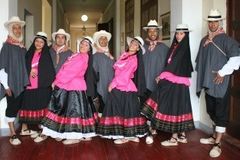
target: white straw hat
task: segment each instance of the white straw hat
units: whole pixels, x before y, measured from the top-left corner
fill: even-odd
[[[187,24],[179,24],[176,26],[176,30],[173,32],[191,32],[191,30],[189,30],[189,28]]]
[[[222,18],[222,16],[219,10],[217,9],[211,9],[209,12],[208,17],[204,20],[211,21],[219,21],[224,19],[226,18]]]
[[[107,37],[107,39],[109,42],[112,36],[111,33],[104,31],[106,30],[101,30],[99,31],[94,33],[93,37],[93,41],[96,43],[100,37],[103,37],[101,36]]]
[[[153,28],[162,29],[162,26],[159,26],[156,20],[150,20],[147,25],[147,26],[142,28],[145,30],[146,30],[150,28]]]
[[[47,34],[44,32],[40,31],[39,33],[38,31],[35,37],[36,39],[36,37],[40,37],[47,40]]]
[[[134,38],[128,37],[127,36],[127,41],[128,47],[132,41],[135,40],[138,42],[140,47],[141,47],[142,53],[143,55],[145,52],[145,48],[143,47],[144,43],[143,39],[139,36],[135,36]]]
[[[66,33],[65,30],[60,28],[57,32],[52,33],[52,38],[54,42],[56,38],[56,34],[57,36],[58,34],[61,35],[65,35],[66,37],[66,39],[67,43],[70,39],[70,34]]]
[[[9,25],[14,23],[19,24],[21,25],[19,26],[23,27],[25,24],[25,22],[20,20],[21,19],[17,16],[14,16],[9,19],[11,20],[8,20],[8,21],[4,23],[5,28],[9,28]]]

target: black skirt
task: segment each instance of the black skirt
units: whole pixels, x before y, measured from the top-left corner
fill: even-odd
[[[95,128],[97,120],[97,116],[95,108],[91,99],[87,97],[85,91],[69,91],[62,89],[55,89],[53,92],[46,115],[42,122],[43,126],[43,134],[53,137],[53,138],[80,139],[84,137],[86,138],[95,136]]]
[[[97,133],[104,137],[109,138],[115,139],[127,137],[141,137],[145,135],[147,133],[148,127],[146,123],[146,119],[140,114],[141,110],[140,107],[140,103],[136,92],[126,92],[115,89],[114,88],[108,96],[108,99],[104,108],[102,116],[99,121],[99,124],[97,129]]]
[[[160,80],[160,81],[157,88],[151,95],[149,99],[145,102],[142,110],[142,114],[144,114],[147,118],[151,120],[153,127],[159,130],[172,133],[179,133],[195,129],[193,120],[191,104],[190,98],[189,87],[185,85],[181,84],[172,83],[172,82],[165,80]]]
[[[21,123],[34,124],[40,124],[41,121],[45,115],[46,111],[46,109],[50,100],[52,91],[51,87],[47,88],[45,88],[29,89],[25,90],[23,94],[23,99],[21,108],[19,111],[19,120]]]

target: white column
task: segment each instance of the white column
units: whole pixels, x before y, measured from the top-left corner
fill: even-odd
[[[57,0],[52,0],[52,32],[56,32],[57,30]]]
[[[134,36],[140,36],[142,28],[141,27],[141,17],[140,19],[141,15],[141,3],[139,3],[139,0],[135,0],[134,3]]]
[[[121,14],[121,9],[120,11],[121,6],[121,2],[120,0],[116,0],[115,5],[115,21],[116,19],[115,24],[115,46],[114,44],[115,49],[114,52],[115,52],[117,57],[121,56],[120,55],[120,51],[121,53],[120,48],[121,48],[120,45],[121,41],[120,36],[121,28],[120,30],[121,23],[120,25],[121,19],[120,20]]]

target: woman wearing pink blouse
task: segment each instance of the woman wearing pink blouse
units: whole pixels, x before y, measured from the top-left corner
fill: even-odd
[[[142,47],[144,43],[141,37],[136,37],[133,39],[128,37],[127,39],[129,47],[128,51],[124,52],[119,59],[114,65],[115,75],[113,79],[108,88],[109,92],[108,99],[104,108],[102,117],[100,119],[97,132],[103,137],[113,139],[115,144],[122,144],[128,142],[128,141],[139,142],[139,138],[145,135],[147,131],[147,127],[145,118],[140,115],[140,104],[138,98],[139,94],[143,93],[145,86],[145,82],[143,77],[142,79],[144,73],[143,68],[142,57],[142,53],[144,53],[144,48]]]
[[[36,132],[28,129],[25,124],[40,124],[42,120],[45,115],[46,110],[51,97],[52,90],[51,85],[54,80],[55,76],[55,72],[54,68],[47,43],[47,37],[46,33],[42,32],[38,32],[35,37],[33,42],[26,55],[26,66],[29,76],[29,83],[25,90],[23,94],[23,99],[21,108],[19,111],[19,122],[23,123],[22,128],[21,135],[34,135]]]
[[[87,85],[85,80],[85,76],[91,65],[89,65],[89,60],[92,55],[92,46],[91,48],[92,41],[91,37],[85,37],[80,43],[80,52],[74,54],[70,57],[67,60],[63,65],[57,74],[54,82],[53,83],[54,90],[48,109],[46,116],[43,121],[43,126],[42,139],[40,135],[39,142],[47,138],[45,136],[50,136],[57,139],[65,139],[63,142],[65,145],[77,143],[84,139],[85,140],[91,140],[91,137],[96,136],[95,132],[96,120],[95,108],[91,100],[90,102],[87,96]]]

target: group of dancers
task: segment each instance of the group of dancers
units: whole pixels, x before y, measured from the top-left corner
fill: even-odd
[[[154,143],[153,136],[157,130],[171,133],[171,138],[160,143],[164,146],[176,146],[180,143],[187,143],[186,132],[195,129],[193,120],[192,109],[189,90],[191,74],[193,70],[189,41],[190,31],[187,24],[178,24],[170,48],[165,45],[159,37],[161,28],[155,20],[150,20],[143,29],[148,33],[145,41],[139,36],[127,37],[127,48],[116,61],[110,52],[108,44],[111,39],[111,34],[103,30],[94,33],[93,38],[88,36],[78,40],[78,51],[74,53],[67,47],[71,36],[62,29],[52,33],[53,44],[49,47],[47,41],[47,34],[39,31],[35,36],[32,44],[27,51],[23,44],[22,27],[26,24],[17,17],[13,17],[4,24],[9,33],[8,37],[1,50],[0,63],[1,100],[6,94],[7,102],[6,115],[11,135],[9,141],[12,145],[20,145],[21,141],[15,130],[14,121],[17,116],[22,125],[20,135],[30,135],[37,144],[51,137],[66,145],[79,143],[81,141],[89,141],[96,136],[113,139],[115,144],[123,144],[130,141],[138,143],[141,137],[146,136],[145,143],[150,144]],[[213,38],[223,36],[227,43],[223,46],[229,45],[229,61],[234,62],[239,59],[238,43],[227,37],[219,23],[221,16],[218,10],[211,10],[207,19],[210,31],[208,37],[201,42],[199,52],[196,60],[197,64],[196,69],[198,73],[197,92],[204,88],[207,94],[206,98],[208,111],[216,126],[216,131],[212,137],[199,140],[204,144],[215,144],[210,152],[210,157],[217,157],[221,154],[220,141],[225,129],[227,118],[228,81],[223,81],[224,75],[228,76],[235,70],[239,68],[239,63],[227,63],[226,58],[222,56],[221,68],[226,62],[227,67],[220,69],[218,63],[214,63],[218,72],[214,72],[215,78],[207,79],[203,74],[213,75],[211,69],[212,63],[204,56],[213,54],[203,54],[210,48],[212,52],[220,52],[214,47],[209,47],[213,42]],[[213,100],[216,93],[218,97],[225,96],[221,106],[227,112],[214,112]],[[225,88],[213,89],[205,84],[220,85],[225,84]],[[39,127],[39,131],[35,131],[29,128],[33,123]],[[212,60],[217,60],[219,53]],[[225,117],[223,121],[219,119]]]

